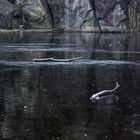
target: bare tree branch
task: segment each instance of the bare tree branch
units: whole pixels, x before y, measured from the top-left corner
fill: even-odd
[[[69,62],[73,61],[84,58],[81,56],[79,57],[68,59],[55,59],[54,57],[41,59],[33,59],[33,62],[47,62],[45,61],[52,62]]]
[[[121,86],[117,83],[119,82],[116,82],[116,87],[114,89],[110,90],[104,90],[95,94],[93,94],[90,98],[90,100],[95,101],[101,99],[103,98],[101,97],[105,97],[109,95],[119,88]],[[115,95],[114,94],[114,96],[115,96]]]

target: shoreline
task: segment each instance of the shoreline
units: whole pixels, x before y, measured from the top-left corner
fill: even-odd
[[[10,30],[6,29],[0,29],[0,34],[15,34],[15,33],[19,34],[24,33],[45,33],[58,32],[65,32],[63,30],[57,29],[27,29],[29,30],[21,29],[14,29]]]
[[[26,29],[28,30],[22,29],[14,29],[10,30],[6,29],[0,29],[0,34],[20,34],[24,33],[22,34],[27,33],[57,33],[61,32],[64,33],[62,32],[71,33],[131,33],[129,34],[134,33],[140,33],[140,32],[135,32],[121,31],[106,31],[102,32],[94,31],[88,31],[84,30],[86,31],[80,30],[71,30],[57,29]]]

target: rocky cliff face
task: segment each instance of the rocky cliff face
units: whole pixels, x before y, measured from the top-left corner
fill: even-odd
[[[1,10],[0,11],[0,27],[2,28],[6,28],[10,29],[23,27],[24,28],[52,28],[53,23],[52,22],[52,16],[50,13],[50,11],[49,6],[47,1],[43,0],[0,0],[0,9],[3,9]]]
[[[22,25],[27,28],[61,28],[65,30],[77,30],[84,31],[107,32],[121,32],[136,31],[140,31],[140,0],[85,0],[0,0],[0,26],[3,27],[8,25],[17,28]]]

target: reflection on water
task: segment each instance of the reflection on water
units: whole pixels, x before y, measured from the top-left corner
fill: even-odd
[[[139,48],[140,38],[139,34],[96,34],[86,33],[82,34],[76,33],[54,34],[48,33],[50,34],[30,34],[21,36],[17,35],[1,35],[0,38],[0,139],[9,140],[80,140],[139,140],[140,134],[140,91],[140,46]],[[113,98],[109,97],[94,103],[92,103],[89,99],[92,94],[105,89],[112,89],[117,81],[118,81],[121,86],[115,93],[119,98],[117,103]],[[85,58],[69,63],[54,63],[52,62],[34,63],[31,61],[35,58],[54,57],[59,58],[69,58],[81,56]]]

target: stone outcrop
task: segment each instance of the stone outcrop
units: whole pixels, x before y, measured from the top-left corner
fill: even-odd
[[[23,27],[26,28],[52,28],[52,21],[51,17],[52,17],[50,14],[47,1],[39,0],[4,0],[0,0],[0,9],[3,9],[1,10],[0,11],[0,27],[5,28],[3,27],[10,29]]]
[[[3,28],[4,28],[5,24],[6,18],[10,12],[11,13],[15,8],[15,5],[11,3],[7,2],[9,1],[4,0],[0,0],[0,27]]]
[[[21,25],[26,28],[60,28],[65,30],[78,31],[83,31],[106,32],[123,32],[136,31],[140,31],[140,1],[138,0],[82,0],[0,0],[1,5],[0,6],[1,11],[0,12],[0,27],[3,27],[7,25],[5,21],[14,24],[13,26],[11,24],[9,25],[13,27],[17,28]]]
[[[87,0],[89,1],[81,0],[64,0],[66,1],[58,0],[54,0],[52,1],[50,0],[50,4],[54,18],[54,22],[56,27],[61,27],[67,30],[76,30],[87,31],[108,32],[121,32],[136,31],[140,30],[140,20],[139,18],[140,14],[139,9],[140,11],[140,1],[138,0]]]
[[[129,19],[129,23],[130,31],[140,31],[140,0],[131,0],[131,2],[128,8]]]

